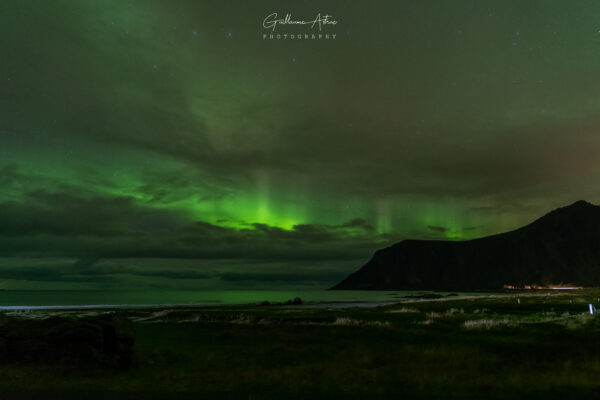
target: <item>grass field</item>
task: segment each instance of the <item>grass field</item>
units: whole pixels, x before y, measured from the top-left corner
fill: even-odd
[[[20,397],[101,398],[341,398],[586,398],[600,397],[600,318],[589,314],[588,303],[598,304],[599,290],[586,289],[577,291],[534,291],[473,297],[464,296],[431,300],[413,299],[385,307],[335,309],[294,306],[251,306],[122,311],[135,321],[136,348],[134,364],[130,369],[85,369],[64,365],[0,365],[0,398]]]

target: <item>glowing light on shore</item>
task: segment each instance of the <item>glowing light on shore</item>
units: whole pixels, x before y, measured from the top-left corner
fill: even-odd
[[[552,285],[543,286],[541,285],[532,284],[530,285],[525,285],[521,286],[513,285],[503,285],[503,289],[514,290],[576,290],[583,289],[583,286],[569,285],[562,285],[564,284]]]

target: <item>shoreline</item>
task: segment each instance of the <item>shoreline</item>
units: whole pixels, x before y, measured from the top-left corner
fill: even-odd
[[[276,304],[264,305],[259,302],[241,303],[223,303],[217,304],[213,302],[209,303],[135,303],[113,304],[78,304],[56,305],[20,305],[0,306],[0,312],[57,311],[77,311],[130,310],[146,310],[172,308],[180,309],[185,308],[195,309],[200,308],[232,308],[246,307],[272,309],[287,307],[294,308],[317,309],[368,308],[407,303],[436,302],[442,301],[446,302],[477,299],[514,297],[518,295],[522,297],[539,296],[545,296],[551,293],[558,295],[564,295],[570,292],[577,292],[577,290],[570,291],[526,290],[520,291],[512,290],[508,292],[481,292],[455,296],[446,296],[438,298],[398,297],[393,299],[375,300],[319,301],[307,301],[302,304],[295,305],[291,304]]]

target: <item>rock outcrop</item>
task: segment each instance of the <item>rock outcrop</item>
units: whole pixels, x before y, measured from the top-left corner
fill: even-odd
[[[102,316],[73,319],[54,317],[39,320],[33,319],[10,318],[4,317],[0,322],[0,361],[25,363],[29,362],[42,363],[57,363],[79,365],[107,365],[117,367],[128,367],[132,361],[134,345],[133,327],[129,320],[115,315],[108,314]]]

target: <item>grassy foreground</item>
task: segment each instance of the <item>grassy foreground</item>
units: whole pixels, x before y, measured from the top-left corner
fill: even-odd
[[[134,365],[129,369],[83,369],[70,366],[0,364],[0,398],[244,398],[248,399],[293,398],[583,398],[600,398],[600,318],[589,314],[588,303],[598,306],[599,290],[581,290],[573,292],[536,292],[501,294],[484,297],[462,297],[433,300],[411,300],[390,306],[370,308],[333,309],[298,306],[263,306],[187,308],[123,312],[135,321],[136,347]]]

